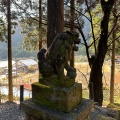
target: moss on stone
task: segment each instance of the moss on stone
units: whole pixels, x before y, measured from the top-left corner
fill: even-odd
[[[37,104],[43,105],[56,109],[67,112],[71,111],[71,110],[79,104],[82,100],[82,85],[79,83],[77,83],[73,86],[68,88],[64,88],[56,87],[40,84],[38,82],[33,84],[32,85],[32,97],[33,101],[39,103]]]
[[[31,99],[29,99],[27,100],[22,102],[21,105],[22,110],[25,112],[28,119],[29,120],[33,120],[33,117],[36,120],[77,120],[75,119],[79,120],[77,119],[84,120],[88,120],[90,116],[90,112],[92,108],[93,104],[93,101],[92,101],[88,99],[83,99],[83,101],[74,109],[76,110],[74,110],[69,113],[62,112],[57,110],[51,109],[48,108],[33,102]]]
[[[96,120],[116,120],[116,119],[109,117],[104,116],[100,114],[96,116]]]
[[[112,104],[110,104],[106,107],[111,108],[112,108],[116,110],[120,111],[120,104],[116,103]]]
[[[119,120],[120,120],[120,104],[116,103],[112,104],[108,104],[107,108],[115,110],[119,112]]]
[[[39,83],[41,83],[47,85],[59,87],[70,87],[74,85],[75,83],[75,79],[71,79],[67,76],[65,76],[64,75],[63,80],[59,80],[56,75],[53,75],[49,77],[39,78]]]

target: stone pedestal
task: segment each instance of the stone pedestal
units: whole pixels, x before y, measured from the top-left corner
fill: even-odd
[[[76,83],[72,86],[67,88],[54,87],[49,85],[49,86],[44,84],[44,85],[37,82],[37,83],[32,84],[32,100],[40,105],[46,106],[51,108],[59,110],[65,112],[69,112],[74,109],[77,105],[81,103],[82,99],[82,84],[78,83]]]
[[[69,113],[58,111],[60,110],[51,109],[51,108],[40,105],[32,101],[32,99],[28,99],[30,100],[27,100],[21,103],[21,109],[24,110],[25,114],[26,112],[26,120],[90,120],[90,112],[93,106],[93,101],[86,99],[82,99],[82,102],[75,108],[70,112]]]
[[[57,80],[52,82],[56,82],[53,84],[51,84],[44,81],[40,81],[32,84],[32,99],[30,99],[21,103],[21,109],[23,109],[25,111],[26,115],[26,120],[89,120],[90,114],[90,112],[92,108],[93,102],[90,100],[82,99],[82,84],[80,83],[75,83],[73,80],[71,83],[70,79],[65,81],[67,83],[63,84],[61,83],[62,86],[59,86],[59,84],[56,84]]]

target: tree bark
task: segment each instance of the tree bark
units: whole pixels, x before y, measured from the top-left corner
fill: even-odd
[[[63,25],[64,21],[64,14],[63,9],[64,11],[63,6],[64,8],[63,0],[48,0],[47,11],[48,15],[47,16],[47,47],[51,47],[50,46],[54,39],[56,35],[63,31],[64,23]]]
[[[75,13],[74,8],[74,0],[70,0],[70,14],[71,14],[70,18],[70,22],[71,26],[70,25],[70,30],[74,30],[74,11]],[[70,65],[72,67],[74,67],[74,51],[72,50],[71,52]]]
[[[110,103],[114,103],[114,84],[115,70],[115,44],[116,32],[116,28],[114,28],[112,35],[112,42],[113,40],[112,45],[112,51],[111,64],[111,74],[110,87]],[[113,10],[114,14],[116,14],[116,3]],[[115,18],[114,16],[113,25],[115,22]]]
[[[12,49],[11,40],[11,16],[10,3],[12,1],[8,0],[7,3],[8,1],[7,6],[7,10],[8,24],[8,77],[9,91],[8,99],[9,101],[13,101],[13,89],[12,76],[12,51],[11,47]]]
[[[111,64],[111,74],[110,87],[110,103],[114,103],[114,83],[115,69],[115,42],[114,40],[112,44],[112,51]],[[115,31],[113,31],[113,40],[115,39]]]
[[[108,26],[110,15],[110,13],[112,9],[113,5],[115,1],[116,0],[109,0],[106,2],[105,0],[101,0],[101,5],[103,12],[104,13],[103,18],[101,22],[101,32],[99,41],[98,46],[97,53],[94,61],[92,65],[90,74],[90,78],[89,82],[92,82],[93,83],[94,101],[99,103],[99,105],[102,105],[103,99],[103,93],[102,78],[102,68],[104,61],[107,50],[108,34]],[[90,92],[91,94],[91,89]]]
[[[42,47],[42,37],[41,30],[40,30],[42,26],[42,9],[41,8],[42,0],[39,0],[39,51]]]

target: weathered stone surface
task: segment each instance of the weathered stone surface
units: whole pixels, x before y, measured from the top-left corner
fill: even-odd
[[[115,115],[115,112],[112,112],[112,113],[116,118],[119,117],[118,120],[120,120],[120,104],[116,103],[112,104],[110,104],[106,107],[108,108],[114,110],[112,111],[117,111],[118,113],[119,114],[116,113]]]
[[[69,112],[74,109],[77,105],[81,103],[82,99],[82,84],[78,83],[75,83],[72,87],[66,88],[64,88],[49,86],[41,84],[38,83],[38,82],[33,84],[32,85],[32,100],[40,105],[48,106],[48,107],[62,111],[67,112]]]
[[[64,70],[65,68],[67,72],[66,76],[67,76],[71,79],[75,79],[76,75],[76,69],[72,67],[68,64],[68,62],[70,59],[70,54],[72,50],[74,51],[78,51],[78,46],[75,45],[80,43],[79,34],[75,31],[67,31],[58,34],[53,41],[51,45],[47,50],[43,48],[41,49],[40,50],[37,55],[38,61],[39,74],[40,72],[43,78],[48,78],[55,74],[57,76],[58,80],[63,81],[65,74],[64,75]]]
[[[73,110],[69,113],[63,112],[53,109],[47,108],[49,107],[42,106],[34,102],[32,102],[32,99],[28,99],[30,100],[23,101],[21,104],[21,109],[24,110],[24,111],[26,114],[27,119],[25,120],[90,120],[90,112],[93,106],[93,101],[87,99],[83,99],[81,103],[82,104],[80,104]]]
[[[103,107],[95,105],[94,106],[94,107],[91,112],[91,120],[119,120],[119,112],[117,110],[110,108]]]
[[[117,120],[115,118],[107,117],[100,114],[96,116],[96,120]]]
[[[71,79],[67,76],[65,76],[64,75],[63,80],[59,80],[56,75],[52,75],[49,77],[39,78],[39,82],[40,84],[44,84],[50,86],[48,85],[52,86],[50,85],[58,87],[64,87],[62,88],[66,87],[70,87],[74,85],[75,83],[75,79]]]

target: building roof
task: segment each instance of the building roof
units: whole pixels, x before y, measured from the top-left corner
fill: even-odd
[[[3,68],[8,67],[8,60],[6,61],[0,61],[0,68]],[[15,64],[15,61],[12,60],[12,65]]]
[[[37,65],[37,62],[35,60],[31,59],[26,59],[24,60],[19,60],[19,62],[20,62],[27,66]]]

